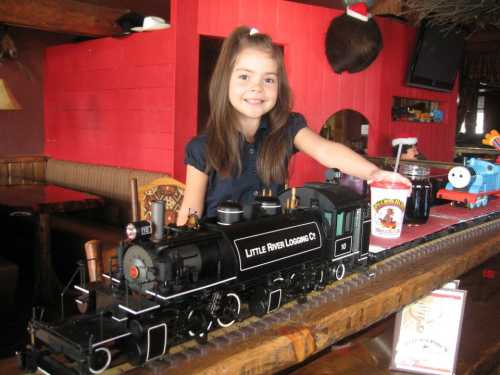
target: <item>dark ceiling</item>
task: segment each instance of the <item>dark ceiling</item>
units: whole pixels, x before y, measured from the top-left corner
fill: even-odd
[[[170,0],[26,0],[0,0],[0,24],[17,26],[79,36],[100,37],[113,35],[121,31],[115,20],[126,12],[133,11],[147,16],[152,15],[161,17],[170,23]],[[469,29],[477,31],[470,34],[468,47],[477,50],[497,48],[500,41],[500,30],[497,26],[500,21],[500,2],[493,0],[472,1],[468,0],[451,0],[444,2],[440,0],[366,0],[372,14],[377,15],[393,15],[414,24],[420,19],[430,14],[439,22],[460,22],[469,24]],[[356,0],[288,0],[312,5],[338,9],[344,9],[346,4]],[[474,11],[468,12],[464,11],[470,6],[474,6]],[[438,11],[432,13],[433,9]]]
[[[88,3],[96,5],[104,5],[108,7],[123,9],[129,9],[138,13],[140,13],[146,16],[152,16],[152,15],[164,18],[168,23],[170,19],[170,0],[79,0],[82,2]]]
[[[145,1],[137,0],[16,0],[0,0],[0,24],[10,25],[66,34],[95,37],[111,36],[122,31],[115,21],[120,17],[130,11],[136,12],[146,16],[152,15],[162,17],[169,23],[170,17],[170,0],[149,0]]]

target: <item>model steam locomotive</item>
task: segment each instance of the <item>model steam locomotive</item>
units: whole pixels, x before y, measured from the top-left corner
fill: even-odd
[[[307,292],[323,288],[326,284],[343,278],[345,274],[367,264],[370,230],[370,208],[367,200],[346,187],[324,183],[318,183],[284,191],[279,197],[258,196],[253,204],[243,207],[234,202],[224,202],[218,208],[218,218],[198,223],[195,219],[183,227],[164,226],[162,204],[155,202],[152,222],[135,222],[127,225],[127,237],[118,250],[116,266],[109,274],[103,275],[105,281],[88,285],[84,282],[74,286],[81,294],[76,301],[86,313],[54,324],[48,324],[35,319],[30,324],[32,342],[20,356],[25,369],[32,371],[40,368],[47,373],[98,374],[113,366],[119,357],[137,365],[165,356],[169,348],[190,339],[206,342],[209,330],[228,326],[250,314],[261,316],[276,310],[291,300],[305,301]]]
[[[484,206],[487,204],[489,195],[500,194],[500,165],[476,158],[468,158],[463,166],[452,167],[448,174],[448,182],[445,188],[438,191],[437,197],[463,203],[470,208]]]

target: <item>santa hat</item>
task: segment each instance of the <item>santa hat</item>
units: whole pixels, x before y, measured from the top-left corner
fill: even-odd
[[[368,13],[368,8],[366,3],[362,2],[358,2],[358,3],[351,5],[347,6],[346,13],[350,16],[365,22],[367,22],[371,15],[372,14]]]
[[[396,138],[392,140],[392,146],[395,147],[401,144],[402,145],[413,145],[417,144],[418,141],[416,137],[409,137],[407,138]]]

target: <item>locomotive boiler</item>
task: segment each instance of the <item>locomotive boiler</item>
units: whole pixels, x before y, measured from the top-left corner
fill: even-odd
[[[261,196],[252,204],[243,207],[235,202],[223,202],[218,208],[218,217],[198,223],[195,219],[186,226],[163,226],[163,208],[159,202],[153,209],[153,223],[135,222],[127,226],[127,238],[118,249],[116,267],[104,276],[104,282],[92,284],[81,283],[74,286],[81,294],[76,300],[86,313],[55,324],[48,324],[35,319],[31,323],[32,343],[22,354],[24,367],[30,371],[39,367],[48,372],[64,369],[65,373],[98,374],[113,366],[119,356],[135,364],[142,364],[167,355],[169,348],[189,339],[205,342],[210,330],[227,327],[250,315],[261,316],[276,310],[291,300],[305,301],[308,291],[322,289],[328,283],[341,279],[349,272],[367,264],[370,228],[370,211],[368,201],[344,186],[319,183],[284,191],[279,197]],[[68,367],[55,359],[61,354],[73,364]]]

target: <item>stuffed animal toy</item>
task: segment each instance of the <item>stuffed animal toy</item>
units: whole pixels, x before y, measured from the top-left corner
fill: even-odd
[[[483,144],[491,146],[500,151],[500,135],[497,130],[492,130],[488,133],[487,133],[482,141]]]

